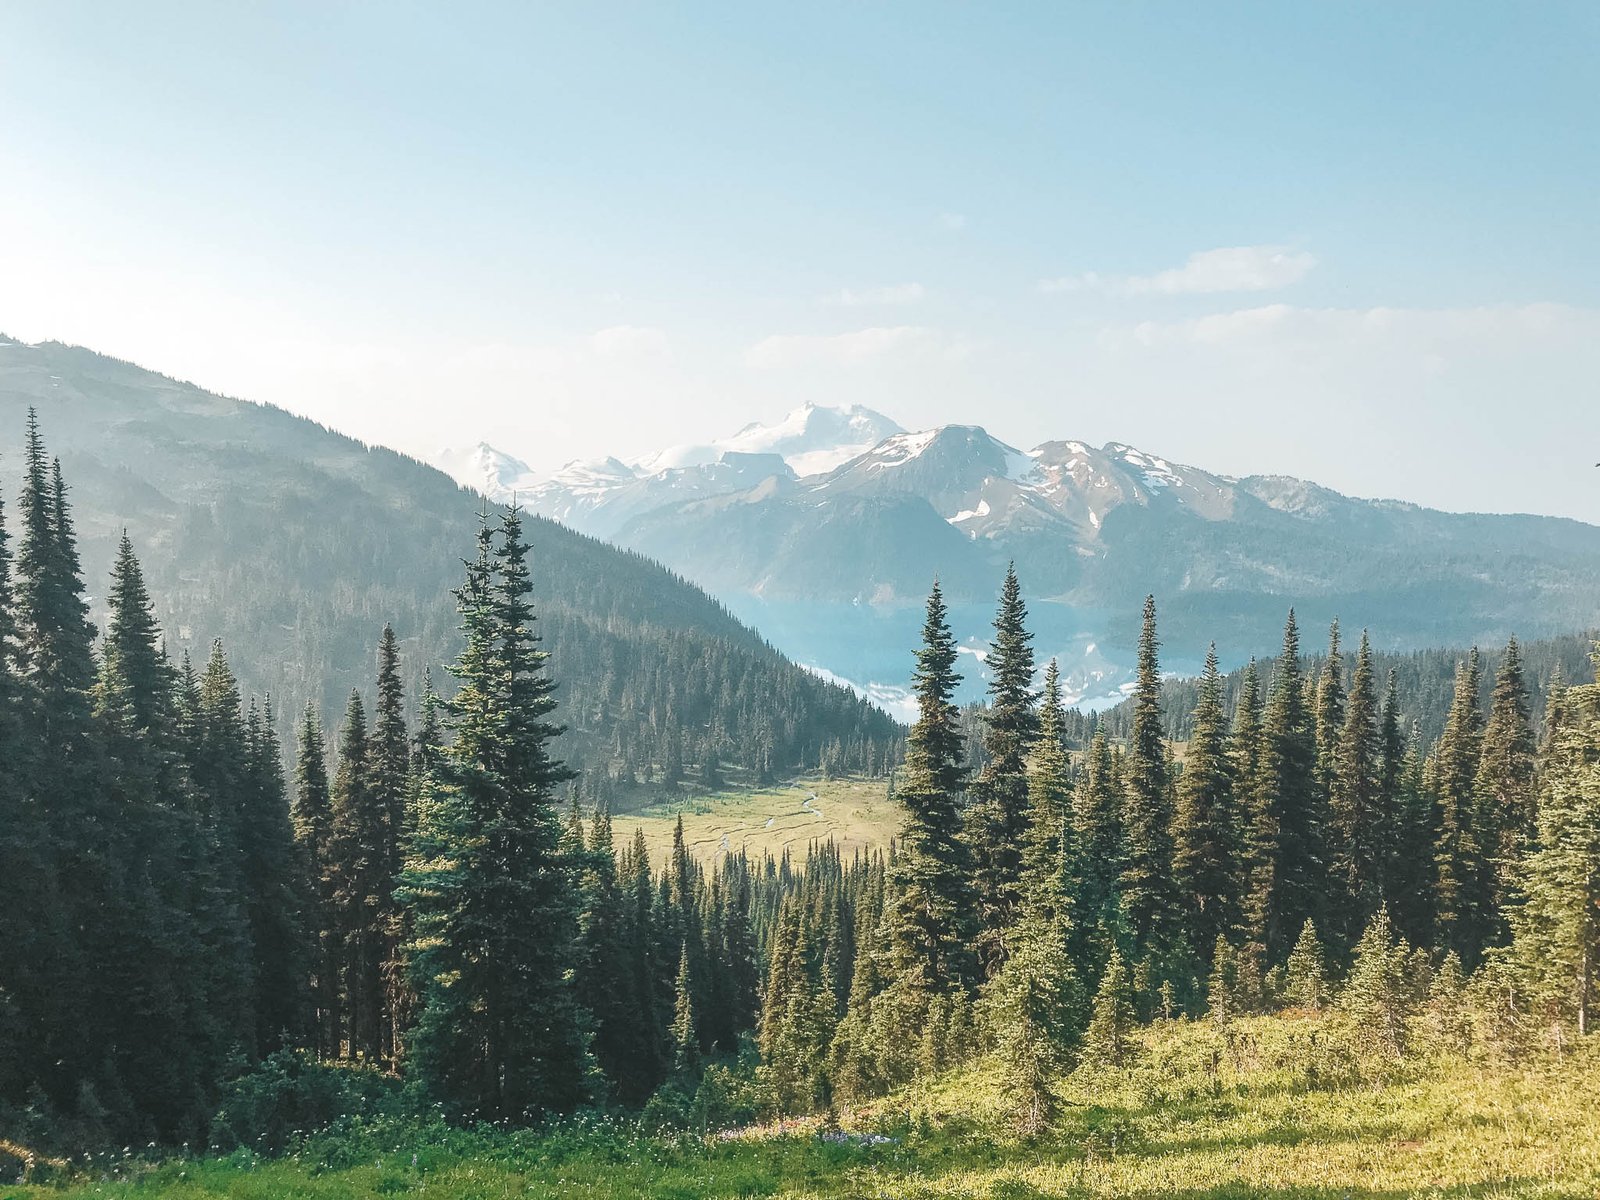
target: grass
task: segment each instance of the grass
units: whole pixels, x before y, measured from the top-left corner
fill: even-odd
[[[882,1145],[824,1141],[820,1118],[708,1139],[649,1137],[600,1119],[541,1133],[480,1132],[381,1125],[319,1137],[290,1158],[270,1162],[249,1156],[149,1165],[128,1161],[60,1188],[0,1186],[0,1200],[84,1200],[98,1196],[326,1200],[406,1195],[451,1200],[509,1197],[779,1197],[787,1200],[1077,1197],[1200,1200],[1398,1200],[1402,1197],[1524,1197],[1567,1200],[1600,1195],[1600,1054],[1588,1047],[1561,1063],[1516,1069],[1454,1059],[1375,1067],[1330,1054],[1328,1037],[1315,1019],[1265,1018],[1239,1023],[1231,1043],[1205,1025],[1171,1025],[1149,1032],[1141,1065],[1124,1071],[1081,1073],[1062,1083],[1063,1114],[1048,1136],[1023,1142],[1010,1133],[1004,1084],[990,1067],[978,1066],[840,1118],[847,1129],[877,1130],[891,1139]]]
[[[726,852],[743,849],[756,858],[770,852],[776,859],[786,850],[801,861],[810,842],[832,839],[847,859],[857,850],[886,849],[896,830],[897,816],[883,780],[835,779],[814,778],[763,788],[724,791],[656,800],[639,811],[614,815],[614,837],[619,847],[633,837],[635,828],[643,829],[653,863],[660,864],[670,849],[675,821],[683,816],[686,844],[694,857],[708,866]]]

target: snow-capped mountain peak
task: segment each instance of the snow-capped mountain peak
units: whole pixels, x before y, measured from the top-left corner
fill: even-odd
[[[751,423],[734,435],[708,443],[679,445],[632,460],[640,475],[652,475],[661,471],[702,467],[719,461],[724,453],[749,454],[777,454],[799,478],[830,471],[901,431],[900,426],[886,416],[859,405],[828,407],[808,403],[795,409],[775,424]]]

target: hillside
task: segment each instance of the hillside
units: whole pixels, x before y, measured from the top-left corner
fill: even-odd
[[[911,643],[931,578],[942,580],[958,637],[980,651],[1004,565],[1014,560],[1032,605],[1041,653],[1060,657],[1070,699],[1103,705],[1128,678],[1139,602],[1152,591],[1161,603],[1168,662],[1177,671],[1195,670],[1212,638],[1229,667],[1274,651],[1286,608],[1296,605],[1308,630],[1340,617],[1348,627],[1370,627],[1381,650],[1398,651],[1556,635],[1600,622],[1600,528],[1552,517],[1439,512],[1399,501],[1355,499],[1306,481],[1277,475],[1232,477],[1181,464],[1125,444],[1055,440],[1021,451],[972,424],[905,433],[877,413],[825,421],[807,407],[757,436],[752,430],[692,454],[659,454],[632,463],[576,464],[547,478],[517,477],[532,506],[666,563],[711,592],[790,655],[893,701],[903,683],[904,659],[885,650]],[[490,489],[504,484],[483,459],[459,477]],[[779,429],[815,429],[802,452],[789,453]],[[864,428],[894,430],[863,451],[854,443]],[[1485,505],[1514,509],[1515,497],[1497,495],[1486,480]],[[821,452],[821,440],[843,425],[834,456]],[[971,669],[964,696],[980,695],[980,671]]]
[[[351,687],[369,688],[378,630],[391,621],[399,636],[413,696],[427,665],[443,690],[457,645],[453,589],[471,545],[481,500],[435,469],[381,447],[370,447],[279,409],[228,398],[83,349],[51,343],[31,346],[0,340],[0,489],[14,497],[25,411],[36,405],[48,449],[59,456],[71,489],[92,605],[103,588],[117,537],[125,526],[141,556],[171,652],[203,656],[213,637],[224,639],[249,691],[270,692],[285,719],[309,700],[337,715]],[[561,752],[601,773],[658,779],[663,769],[695,771],[708,756],[761,773],[814,765],[828,752],[859,767],[880,761],[898,734],[887,717],[790,663],[706,594],[654,563],[539,518],[529,522],[538,610],[570,735]]]

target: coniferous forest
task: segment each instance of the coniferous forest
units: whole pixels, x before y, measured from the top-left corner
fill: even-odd
[[[1205,1021],[1217,1029],[1280,1010],[1344,1014],[1350,1055],[1400,1060],[1423,1044],[1513,1060],[1579,1045],[1593,1024],[1600,939],[1600,691],[1587,672],[1533,679],[1515,640],[1488,664],[1476,649],[1448,661],[1451,699],[1435,734],[1425,732],[1424,689],[1338,626],[1313,658],[1290,611],[1281,655],[1225,681],[1214,649],[1194,684],[1163,683],[1156,598],[1143,605],[1137,684],[1126,710],[1105,721],[1064,710],[1054,663],[1036,662],[1017,574],[1002,580],[982,708],[957,708],[958,656],[939,586],[933,586],[913,675],[918,712],[904,746],[885,783],[900,819],[892,846],[848,857],[820,842],[801,858],[695,860],[679,835],[666,862],[651,862],[642,834],[617,845],[608,810],[564,761],[562,696],[531,594],[538,568],[517,509],[483,513],[456,593],[460,651],[410,695],[394,629],[373,629],[372,679],[337,712],[277,713],[271,696],[245,698],[220,641],[202,662],[168,655],[132,542],[124,536],[107,586],[104,630],[90,623],[68,484],[30,416],[19,497],[0,513],[0,1103],[0,1149],[138,1145],[282,1151],[309,1128],[398,1105],[460,1124],[537,1125],[577,1110],[634,1113],[658,1128],[724,1125],[864,1104],[983,1059],[999,1071],[1017,1129],[1046,1130],[1060,1115],[1059,1079],[1075,1069],[1119,1069],[1152,1052],[1150,1031]]]

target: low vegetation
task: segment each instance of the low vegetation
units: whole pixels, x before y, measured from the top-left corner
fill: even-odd
[[[357,1117],[347,1117],[267,1158],[245,1145],[226,1155],[152,1162],[132,1153],[33,1168],[55,1181],[0,1187],[0,1200],[74,1200],[79,1197],[376,1197],[412,1194],[448,1200],[485,1197],[1029,1197],[1348,1197],[1359,1200],[1408,1196],[1592,1197],[1600,1186],[1600,1057],[1591,1051],[1510,1061],[1434,1048],[1396,1059],[1355,1038],[1347,1017],[1332,1009],[1228,1022],[1161,1021],[1139,1032],[1130,1066],[1116,1070],[1088,1065],[1054,1081],[1060,1115],[1032,1137],[1017,1134],[1006,1073],[990,1058],[854,1109],[723,1129],[651,1129],[648,1121],[582,1114],[537,1129],[454,1128],[406,1111],[399,1092]]]

